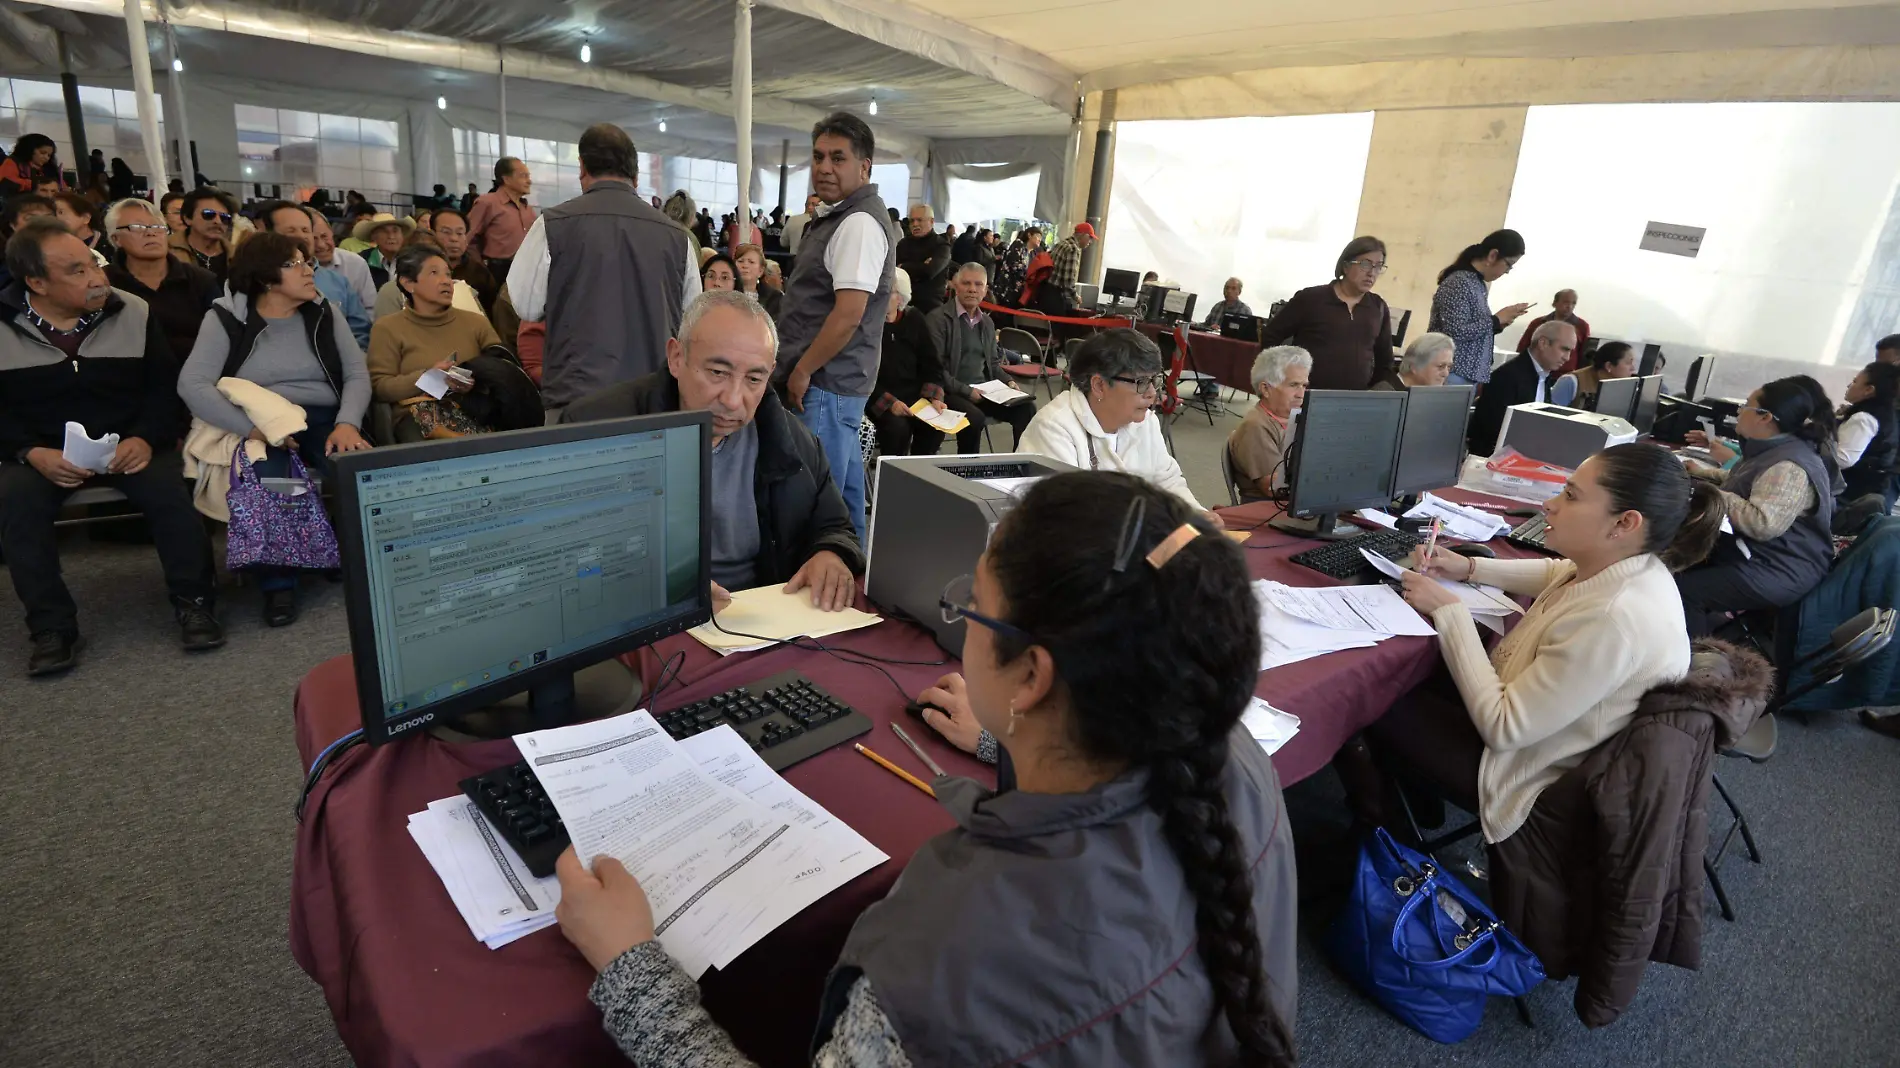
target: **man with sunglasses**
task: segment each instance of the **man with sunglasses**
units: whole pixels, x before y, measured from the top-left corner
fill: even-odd
[[[180,205],[180,213],[186,224],[186,232],[181,236],[174,235],[171,242],[173,255],[188,263],[192,263],[212,273],[221,284],[226,280],[231,249],[232,224],[237,208],[236,200],[229,194],[213,187],[200,187],[186,194]]]

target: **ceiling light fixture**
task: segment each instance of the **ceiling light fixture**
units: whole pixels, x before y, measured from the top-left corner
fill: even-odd
[[[878,105],[876,99],[872,98],[869,103],[868,108],[869,114],[873,116],[878,115]]]
[[[658,124],[658,131],[664,134],[667,130],[667,124],[665,119],[661,119]]]
[[[580,51],[580,61],[584,64],[591,63],[591,47],[585,36]]]
[[[437,96],[436,105],[439,110],[445,110],[447,106],[447,102],[445,96]]]
[[[171,65],[173,72],[183,72],[185,68],[181,58],[174,57]]]

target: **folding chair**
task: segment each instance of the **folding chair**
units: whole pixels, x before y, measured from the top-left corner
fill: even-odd
[[[1825,644],[1798,659],[1788,671],[1777,674],[1784,679],[1798,670],[1814,669],[1808,681],[1794,690],[1779,695],[1741,738],[1719,752],[1724,757],[1741,757],[1759,765],[1773,755],[1779,737],[1775,712],[1791,701],[1838,681],[1852,667],[1880,653],[1891,642],[1900,613],[1893,608],[1869,608],[1834,628]],[[1731,824],[1712,858],[1705,856],[1705,872],[1725,919],[1733,922],[1737,915],[1717,871],[1738,832],[1751,862],[1762,863],[1762,856],[1743,812],[1718,775],[1713,777],[1713,785],[1732,816]]]
[[[1224,443],[1220,449],[1220,465],[1223,481],[1229,494],[1231,506],[1239,506],[1242,502],[1239,482],[1233,467],[1230,451]]]
[[[1051,380],[1062,376],[1064,372],[1053,366],[1053,357],[1046,356],[1045,351],[1034,335],[1015,327],[1006,327],[998,329],[998,348],[1019,353],[1029,357],[1034,362],[1026,364],[1000,364],[1000,371],[1020,383],[1026,380],[1031,383],[1031,393],[1040,385],[1047,398],[1053,399],[1054,387]]]
[[[1174,352],[1169,371],[1170,390],[1176,402],[1171,414],[1177,418],[1182,407],[1192,407],[1202,411],[1207,416],[1210,427],[1214,426],[1214,417],[1215,402],[1200,397],[1199,390],[1202,383],[1214,381],[1213,376],[1185,368],[1190,355],[1189,330],[1184,324],[1177,324],[1172,332],[1174,343]],[[1183,398],[1178,386],[1183,380],[1193,384],[1194,391]]]

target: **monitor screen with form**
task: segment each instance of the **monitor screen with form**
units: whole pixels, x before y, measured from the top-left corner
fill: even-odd
[[[1448,385],[1439,387],[1413,387],[1408,390],[1393,487],[1394,495],[1410,494],[1457,485],[1466,454],[1466,429],[1476,387],[1469,385]]]
[[[629,639],[682,622],[703,607],[707,592],[702,542],[704,425],[699,420],[650,430],[628,420],[429,443],[478,447],[516,437],[517,447],[498,450],[405,453],[418,461],[358,471],[352,464],[347,476],[345,569],[350,581],[352,643],[359,662],[359,689],[375,688],[360,696],[390,724],[435,710],[448,714],[528,689],[535,677],[568,671],[622,651]]]

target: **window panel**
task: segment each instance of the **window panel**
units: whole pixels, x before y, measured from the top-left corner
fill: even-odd
[[[310,140],[316,140],[321,135],[320,117],[315,113],[285,110],[276,112],[277,118],[277,128],[282,134]]]
[[[327,168],[335,167],[362,168],[362,153],[360,147],[354,144],[333,142],[326,139],[318,142],[318,162]]]
[[[242,132],[256,131],[274,133],[278,133],[278,110],[239,104],[235,108],[235,118],[237,129]]]
[[[360,143],[360,120],[355,117],[326,114],[319,114],[319,136],[322,140],[343,143]]]
[[[16,107],[22,110],[45,110],[63,114],[63,98],[60,85],[56,83],[43,82],[14,79],[13,86]]]
[[[394,148],[398,143],[397,123],[393,121],[364,119],[361,122],[361,139],[363,144]]]
[[[395,149],[365,146],[361,151],[361,165],[366,169],[393,172],[397,169],[396,158],[396,153]]]

